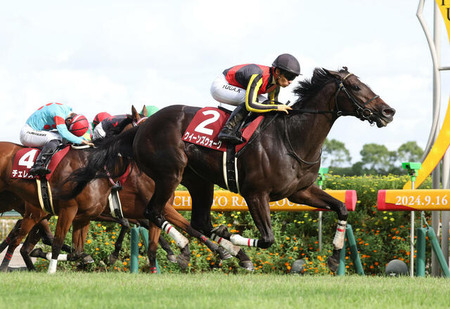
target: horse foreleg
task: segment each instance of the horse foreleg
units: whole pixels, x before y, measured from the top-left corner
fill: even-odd
[[[339,265],[340,252],[343,247],[345,239],[345,234],[348,216],[348,212],[344,204],[328,194],[316,185],[313,185],[305,190],[300,191],[289,197],[289,200],[295,203],[304,204],[315,207],[328,210],[332,210],[336,212],[338,217],[337,227],[333,242],[333,254],[328,259],[328,266],[332,272],[336,272]]]
[[[50,229],[48,219],[44,219],[38,223],[39,227],[39,229],[42,241],[45,245],[52,246],[53,242],[54,236]],[[70,253],[74,250],[69,246],[63,243],[62,250],[68,253]]]
[[[58,257],[60,253],[61,249],[68,231],[75,217],[77,210],[74,206],[69,208],[62,208],[59,214],[53,243],[52,248],[52,256],[48,268],[48,273],[51,274],[56,273]]]
[[[156,254],[159,238],[161,234],[161,229],[157,228],[154,224],[150,224],[149,233],[148,245],[148,249],[147,253],[149,261],[150,269],[150,273],[157,273],[156,258]]]
[[[271,224],[270,212],[269,203],[269,198],[267,194],[256,193],[252,194],[247,193],[244,197],[248,205],[249,210],[254,222],[256,225],[261,235],[261,239],[255,239],[245,238],[237,234],[232,234],[230,237],[231,242],[236,245],[243,246],[253,247],[257,247],[265,249],[271,246],[275,242]]]
[[[121,225],[121,229],[118,237],[115,244],[115,248],[114,252],[110,254],[109,259],[109,264],[112,265],[118,260],[119,254],[122,248],[123,241],[126,234],[129,230],[130,228],[129,224],[127,225]]]
[[[177,220],[177,215],[181,217],[178,223],[180,227],[190,235],[199,239],[213,252],[219,254],[220,259],[224,260],[234,256],[240,260],[239,265],[246,269],[253,269],[253,264],[240,247],[234,245],[229,241],[227,237],[217,237],[217,234],[212,233],[213,227],[211,223],[211,206],[213,201],[214,191],[214,185],[210,182],[198,177],[195,173],[187,171],[184,176],[183,183],[188,189],[192,198],[192,209],[191,224],[187,224],[187,220],[182,217],[172,206],[166,206],[165,210],[174,214],[172,219]],[[219,247],[205,236],[210,237],[218,243]],[[202,231],[206,236],[201,233]]]
[[[89,264],[94,262],[93,258],[88,254],[84,252],[84,247],[87,236],[89,229],[89,225],[90,221],[74,221],[73,224],[72,243],[74,248],[74,252],[69,255],[68,260],[75,260],[82,259],[82,264]]]

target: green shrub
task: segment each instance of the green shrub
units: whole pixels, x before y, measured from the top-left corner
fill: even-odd
[[[369,275],[383,275],[386,264],[393,259],[399,259],[409,263],[410,251],[410,213],[402,211],[384,212],[377,211],[377,192],[381,189],[401,189],[409,176],[369,176],[347,177],[327,175],[324,184],[324,189],[339,190],[356,189],[358,200],[355,212],[350,212],[348,222],[352,227],[365,273]],[[319,251],[318,234],[318,211],[309,212],[275,212],[271,213],[273,231],[275,236],[275,243],[269,249],[243,248],[254,263],[255,273],[289,273],[292,263],[298,259],[304,259],[306,263],[305,268],[305,275],[326,274],[330,273],[325,261],[332,252],[332,241],[335,232],[337,219],[335,212],[323,212],[323,248]],[[93,271],[128,272],[130,265],[130,244],[129,235],[125,239],[119,259],[114,265],[108,265],[108,257],[113,251],[120,228],[117,224],[92,222],[84,250],[94,258],[95,263],[83,269]],[[243,272],[235,258],[221,262],[209,249],[196,239],[190,239],[191,261],[186,272],[195,273],[209,271],[218,271],[226,273],[238,273]],[[259,234],[249,212],[212,212],[212,219],[214,226],[225,224],[232,233],[239,233],[245,237],[258,238]],[[164,251],[158,248],[157,258],[162,272],[177,273],[182,272],[177,265],[169,262]],[[140,271],[148,271],[145,247],[140,243]],[[356,273],[348,251],[346,261],[347,273]],[[59,269],[78,269],[78,264],[59,262]],[[46,269],[47,262],[40,260],[36,263],[39,269]],[[430,188],[432,183],[428,180],[421,188]],[[190,219],[191,212],[183,212],[184,217]],[[65,243],[71,243],[70,232]],[[171,240],[174,253],[178,252]],[[55,218],[50,223],[55,225]],[[420,223],[418,217],[416,228]]]

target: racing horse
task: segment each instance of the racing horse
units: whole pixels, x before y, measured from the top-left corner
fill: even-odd
[[[145,174],[141,173],[138,169],[133,168],[124,181],[122,185],[123,189],[119,192],[124,218],[138,223],[149,229],[149,247],[148,254],[151,271],[156,271],[156,254],[157,242],[155,241],[160,231],[153,223],[146,220],[145,213],[146,205],[151,198],[155,189],[155,182]],[[174,195],[172,195],[164,209],[164,215],[169,219],[168,221],[191,236],[197,238],[203,243],[214,253],[218,254],[221,260],[231,258],[231,254],[239,259],[239,265],[244,268],[249,270],[253,270],[253,265],[249,258],[241,248],[232,245],[225,240],[220,242],[221,247],[212,242],[208,238],[192,228],[187,220],[173,208],[173,201]],[[184,245],[188,242],[181,234],[177,233],[171,225],[167,224],[163,228],[177,243],[181,250],[181,254],[177,258],[178,263],[182,268],[186,268],[189,262],[189,248]],[[132,106],[132,114],[133,122],[123,127],[120,131],[125,131],[130,130],[132,126],[136,126],[145,123],[147,114],[139,115]],[[126,227],[122,227],[120,234],[116,243],[116,249],[109,258],[113,261],[117,257],[121,246],[121,241],[126,231]],[[109,211],[105,211],[97,220],[114,221]],[[106,140],[110,137],[118,134],[118,130],[106,132]],[[95,140],[96,145],[103,143],[103,140]],[[168,252],[169,248],[162,246]],[[159,240],[165,239],[160,237]]]
[[[355,75],[344,66],[339,72],[316,67],[311,78],[300,81],[293,91],[298,97],[289,114],[267,113],[259,126],[244,148],[236,154],[237,160],[238,191],[245,199],[252,217],[261,235],[261,239],[246,239],[239,235],[229,233],[223,225],[213,230],[210,213],[215,184],[226,188],[221,152],[183,141],[183,135],[199,108],[181,105],[169,106],[152,115],[152,120],[122,134],[94,150],[85,169],[71,176],[76,185],[72,194],[76,195],[91,179],[102,176],[91,172],[104,165],[111,172],[122,172],[127,161],[135,161],[138,167],[155,181],[155,192],[147,206],[146,216],[160,228],[166,221],[163,212],[164,206],[180,182],[188,189],[192,198],[192,213],[191,226],[213,238],[222,237],[230,240],[235,244],[267,248],[275,242],[271,224],[269,202],[287,198],[292,202],[311,206],[336,212],[338,220],[336,232],[333,241],[333,252],[327,262],[331,271],[335,272],[339,264],[339,255],[343,246],[348,214],[344,204],[320,189],[315,183],[320,166],[322,145],[336,120],[342,116],[353,116],[382,128],[393,120],[395,110],[388,105]]]
[[[88,185],[79,196],[70,200],[53,199],[53,214],[58,215],[55,234],[52,245],[52,258],[48,269],[49,273],[56,272],[57,259],[62,247],[66,235],[73,222],[73,247],[72,257],[84,256],[83,249],[89,226],[89,222],[99,216],[107,205],[107,198],[111,188],[110,182],[106,179],[99,179]],[[6,142],[0,142],[0,192],[3,202],[14,208],[25,207],[19,229],[9,241],[7,252],[0,266],[0,270],[6,271],[14,251],[24,237],[31,231],[34,226],[52,215],[41,209],[35,180],[27,178],[18,179],[10,177],[13,171],[13,159],[17,152],[25,148],[17,144]],[[83,166],[87,158],[87,149],[81,150],[70,149],[55,169],[49,183],[55,193],[55,198],[60,193],[71,189],[63,182],[72,171]],[[36,234],[31,240],[32,244],[23,246],[21,252],[29,269],[33,268],[31,260],[26,258],[32,247],[39,238]],[[24,155],[23,165],[28,165],[31,156]],[[106,194],[98,194],[102,191]],[[37,228],[34,232],[39,233]]]
[[[83,256],[83,250],[88,228],[89,221],[110,221],[121,222],[108,216],[109,209],[105,209],[107,198],[113,184],[111,179],[102,179],[102,186],[97,186],[94,182],[84,189],[81,195],[77,196],[75,204],[71,209],[71,213],[77,213],[77,217],[73,218],[74,226],[72,241],[75,247],[72,256]],[[11,239],[8,249],[8,256],[12,256],[14,250],[21,240],[40,219],[49,217],[43,210],[32,205],[38,205],[34,184],[30,190],[23,190],[24,184],[33,184],[34,180],[20,180],[10,179],[11,167],[7,165],[1,174],[4,181],[4,186],[0,186],[0,196],[8,197],[9,205],[15,205],[16,209],[25,200],[27,205],[22,223],[19,230],[19,235]],[[154,182],[147,176],[132,168],[125,183],[121,196],[123,207],[124,217],[132,219],[144,219],[145,206],[153,193]],[[62,212],[65,204],[71,203],[74,199],[66,201],[56,197],[63,196],[67,185],[64,178],[75,169],[83,165],[90,149],[76,150],[71,149],[55,170],[50,182],[53,188],[55,200],[55,213],[59,215],[55,236],[55,240],[59,237],[58,228],[60,224],[60,220],[64,220],[66,233],[71,224]],[[183,229],[191,235],[199,238],[214,252],[218,253],[224,259],[227,255],[220,248],[198,232],[190,230],[189,222],[183,217],[168,202],[165,214],[170,222]],[[149,230],[149,255],[150,269],[156,271],[156,249],[160,232],[159,228],[151,226]],[[189,261],[189,251],[188,242],[180,233],[176,240],[181,252],[177,259],[181,267],[186,267]],[[39,239],[38,235],[32,238],[31,243],[27,241],[23,248],[27,249],[21,252],[30,270],[34,268],[28,255],[35,244]],[[4,146],[14,147],[14,151],[9,151],[10,155],[2,157],[12,165],[12,156],[23,147],[9,143],[0,143],[0,154]],[[129,125],[136,124],[142,120],[142,116],[137,113],[133,106]],[[49,272],[56,272],[56,263],[59,252],[55,255],[55,247],[57,243],[53,241],[52,250],[52,262],[55,266],[49,268]],[[252,264],[243,252],[238,255],[242,265]],[[10,259],[4,259],[0,269],[6,271]],[[87,209],[91,215],[87,218],[78,213]],[[85,224],[83,229],[77,229],[80,219]],[[165,230],[173,230],[169,235],[176,233],[168,223]],[[45,258],[47,257],[42,251],[33,254]],[[101,201],[93,204],[99,197]],[[65,239],[65,233],[61,238]]]

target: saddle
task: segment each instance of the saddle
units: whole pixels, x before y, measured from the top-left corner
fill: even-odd
[[[13,159],[13,166],[11,174],[11,178],[18,179],[35,179],[37,186],[37,193],[41,208],[48,213],[55,214],[52,201],[51,187],[49,181],[53,174],[53,172],[61,161],[69,151],[70,147],[66,145],[59,149],[54,153],[47,166],[52,172],[44,177],[37,177],[29,174],[29,170],[32,168],[41,149],[35,148],[23,148],[16,153]]]
[[[244,143],[237,145],[229,145],[218,140],[217,136],[229,117],[231,112],[221,107],[219,108],[207,107],[199,110],[191,121],[183,135],[182,140],[189,143],[223,152],[224,180],[228,190],[235,193],[239,193],[239,187],[237,165],[237,159],[241,151],[251,142],[251,138],[259,126],[263,119],[262,115],[248,117],[246,122],[242,127],[242,135],[245,140]]]

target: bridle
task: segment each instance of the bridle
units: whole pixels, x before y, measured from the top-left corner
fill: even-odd
[[[149,117],[144,117],[140,118],[138,121],[134,121],[134,119],[132,123],[133,127],[135,127],[139,125],[140,125],[140,123],[144,121]]]
[[[365,102],[361,103],[352,95],[344,85],[344,81],[349,77],[355,74],[351,73],[348,73],[344,78],[340,79],[336,78],[335,81],[336,81],[337,89],[334,95],[335,110],[321,110],[323,111],[304,109],[297,109],[289,111],[289,113],[297,114],[298,113],[324,114],[334,114],[338,117],[343,116],[354,116],[362,120],[367,120],[371,125],[376,121],[373,118],[374,114],[371,110],[366,107],[369,103],[375,100],[380,96],[376,95],[370,99]],[[354,113],[346,113],[339,109],[338,97],[341,90],[345,93],[356,109]]]
[[[341,80],[336,79],[337,89],[335,95],[334,94],[336,111],[335,112],[338,117],[341,116],[350,115],[355,116],[362,120],[367,120],[372,125],[375,121],[371,118],[373,118],[373,112],[366,107],[370,102],[380,97],[376,95],[370,99],[365,102],[361,103],[348,91],[343,82],[350,76],[354,73],[349,73]],[[344,113],[339,109],[338,98],[340,91],[344,92],[356,108],[355,113]]]

